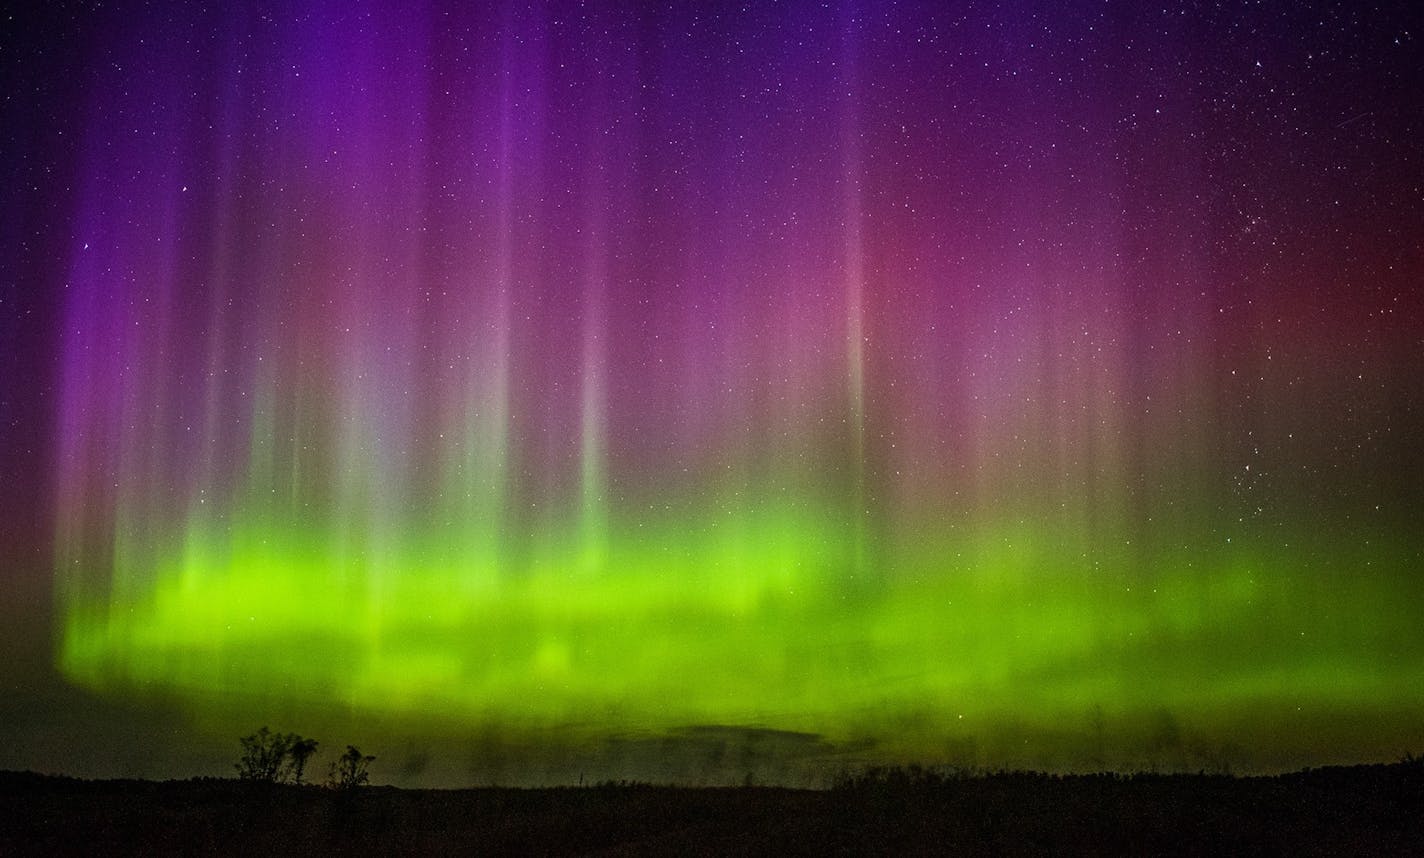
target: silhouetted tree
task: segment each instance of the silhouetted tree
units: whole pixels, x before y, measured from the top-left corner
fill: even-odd
[[[318,742],[292,733],[274,733],[264,726],[255,733],[240,740],[243,751],[239,761],[235,764],[240,780],[301,783],[306,763],[318,746]]]
[[[240,779],[246,780],[276,782],[287,752],[288,744],[285,734],[271,732],[264,726],[255,733],[240,740],[243,751],[239,760],[235,765]]]
[[[316,740],[292,736],[293,741],[287,751],[288,763],[287,769],[292,783],[301,784],[303,780],[305,766],[307,762],[317,749],[319,744]]]
[[[346,752],[331,765],[328,784],[332,789],[349,790],[368,784],[368,765],[375,760],[374,756],[364,755],[354,746],[348,745]]]

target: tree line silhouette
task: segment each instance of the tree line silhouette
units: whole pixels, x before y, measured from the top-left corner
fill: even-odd
[[[265,725],[252,734],[239,739],[243,751],[234,766],[241,781],[281,783],[300,785],[304,782],[306,766],[319,747],[319,741],[292,733],[273,732]],[[349,790],[369,784],[369,766],[377,758],[364,754],[355,745],[348,745],[345,752],[330,764],[326,786],[338,790]]]

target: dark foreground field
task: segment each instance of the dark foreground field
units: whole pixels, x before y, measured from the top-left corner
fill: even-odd
[[[539,789],[401,790],[376,786],[344,794],[313,787],[273,786],[209,779],[182,782],[90,781],[0,772],[0,854],[275,854],[331,852],[377,854],[471,852],[481,854],[861,854],[950,853],[1041,854],[1424,854],[1424,765],[1409,763],[1322,769],[1269,778],[1210,776],[1049,776],[1015,773],[951,779],[897,772],[821,792],[767,788],[690,789],[637,786]]]

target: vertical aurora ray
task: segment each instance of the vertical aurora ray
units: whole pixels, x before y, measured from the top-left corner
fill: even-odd
[[[1395,751],[1424,696],[1417,439],[1421,436],[1419,242],[1313,216],[1323,193],[1357,214],[1381,204],[1410,228],[1424,219],[1385,177],[1321,189],[1298,176],[1256,176],[1239,163],[1268,153],[1282,131],[1210,106],[1255,85],[1215,75],[1188,23],[1115,20],[1040,37],[1028,11],[970,15],[847,0],[836,11],[794,2],[725,15],[623,4],[462,6],[313,3],[298,17],[182,11],[115,36],[116,71],[95,74],[58,356],[56,591],[63,614],[58,661],[72,680],[116,696],[163,690],[198,707],[343,704],[405,722],[563,730],[582,739],[717,723],[815,732],[881,756],[998,764],[1125,764],[1257,741],[1261,760]],[[1151,744],[1161,712],[1195,738],[1167,749]],[[1320,137],[1343,131],[1321,107],[1301,118]],[[1342,741],[1345,714],[1370,728]],[[1117,60],[1081,62],[1070,45]]]
[[[586,571],[598,571],[606,563],[608,532],[606,498],[608,492],[606,454],[606,339],[607,264],[599,243],[605,234],[604,230],[591,226],[589,232],[592,245],[589,252],[589,272],[585,281],[582,331],[580,425],[580,539],[582,560],[579,565]]]
[[[858,134],[859,114],[855,107],[859,86],[854,10],[854,4],[847,0],[842,6],[841,61],[844,87],[840,144],[844,164],[842,178],[844,198],[845,315],[848,412],[853,473],[850,514],[854,523],[852,562],[856,574],[863,574],[867,565],[865,411],[865,362],[863,209],[861,183],[862,162]]]
[[[494,175],[492,265],[485,266],[487,281],[459,273],[453,288],[472,297],[447,333],[457,361],[463,362],[463,396],[457,393],[452,401],[466,404],[462,422],[450,435],[460,443],[459,467],[451,470],[460,477],[446,492],[455,499],[454,509],[445,515],[442,526],[457,541],[455,587],[489,585],[497,575],[504,549],[502,537],[509,505],[512,335],[513,251],[515,166],[513,141],[516,130],[512,22],[506,18],[500,31],[496,88],[498,95],[491,118],[496,129],[494,159],[483,166]],[[479,117],[465,119],[472,134],[477,127]]]
[[[607,117],[615,104],[609,91],[610,67],[604,43],[601,39],[590,55],[590,111],[581,132],[590,143],[580,195],[585,209],[582,230],[586,240],[581,253],[584,269],[581,302],[579,497],[579,571],[584,574],[604,572],[608,559],[609,541],[607,436],[608,412],[608,362],[610,253],[610,185],[624,174],[610,167],[611,141],[622,141]]]

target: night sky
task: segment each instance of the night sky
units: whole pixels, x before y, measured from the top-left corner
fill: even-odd
[[[572,782],[582,775],[707,783],[757,778],[805,784],[847,764],[915,762],[987,767],[1263,770],[1395,758],[1424,744],[1424,8],[1413,3],[616,3],[55,4],[0,15],[0,768],[146,777],[229,773],[238,737],[265,723],[376,753],[375,780],[416,784]]]

